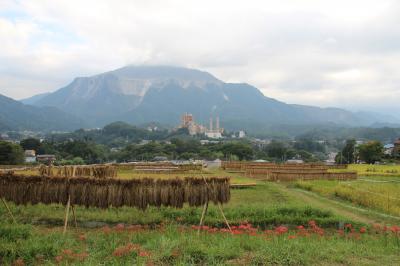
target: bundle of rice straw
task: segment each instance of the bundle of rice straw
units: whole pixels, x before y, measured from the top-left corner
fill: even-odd
[[[199,206],[209,201],[216,203],[227,203],[230,198],[230,182],[229,178],[210,177],[203,178],[189,177],[182,179],[177,178],[173,179],[156,179],[152,178],[132,179],[127,180],[119,179],[104,179],[81,177],[75,177],[71,178],[65,177],[31,176],[14,175],[10,173],[0,174],[0,196],[17,204],[25,204],[29,203],[33,204],[42,203],[47,204],[56,203],[65,204],[70,196],[71,204],[89,207],[107,208],[111,206],[115,207],[128,206],[139,208],[143,210],[150,206],[169,206],[178,208],[182,208],[186,202],[191,206]]]

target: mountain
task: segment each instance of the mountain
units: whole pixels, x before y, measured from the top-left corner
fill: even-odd
[[[23,104],[26,104],[31,105],[45,97],[51,94],[51,93],[47,92],[49,93],[46,93],[38,94],[28,98],[20,100]]]
[[[0,95],[0,132],[5,131],[17,131],[21,130],[42,131],[51,131],[55,130],[60,131],[66,131],[76,129],[84,126],[85,125],[82,120],[72,115],[59,110],[54,107],[37,107],[24,104],[2,95]]]
[[[181,115],[186,112],[192,113],[199,122],[206,123],[211,115],[220,117],[222,125],[228,125],[233,129],[246,128],[246,124],[256,128],[268,125],[305,125],[334,124],[348,126],[363,126],[381,122],[387,122],[368,115],[357,114],[338,108],[323,108],[291,104],[287,104],[265,96],[256,88],[247,84],[240,84],[226,83],[205,72],[193,69],[165,66],[128,66],[116,70],[89,77],[81,77],[74,80],[68,85],[33,102],[36,106],[53,106],[90,122],[92,126],[102,126],[113,121],[123,121],[137,124],[156,122],[173,125],[177,124]]]

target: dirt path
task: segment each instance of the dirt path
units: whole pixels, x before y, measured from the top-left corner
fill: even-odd
[[[285,191],[290,195],[298,200],[315,207],[331,211],[335,214],[352,219],[352,220],[368,224],[387,222],[386,223],[396,222],[396,223],[400,222],[400,217],[393,216],[370,210],[354,206],[350,204],[320,196],[315,193],[295,188],[289,188],[281,184],[277,186],[282,190]]]

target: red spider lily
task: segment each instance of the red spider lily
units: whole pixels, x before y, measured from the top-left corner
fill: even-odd
[[[64,251],[63,249],[61,253],[67,256],[72,256],[74,254],[72,250],[68,249],[64,249]]]
[[[219,229],[217,228],[211,228],[207,230],[209,233],[215,233],[219,231]]]
[[[235,235],[239,235],[243,234],[243,232],[239,230],[232,230],[232,234]]]
[[[284,226],[280,226],[276,228],[275,227],[275,231],[278,235],[286,233],[288,230],[288,228]]]
[[[121,223],[118,224],[113,228],[117,231],[123,231],[125,229],[125,225]]]
[[[288,236],[288,238],[289,240],[294,239],[298,238],[297,237],[296,235],[292,235]]]
[[[383,231],[386,232],[388,231],[388,227],[386,225],[383,227]]]
[[[139,251],[138,255],[141,257],[149,257],[151,255],[150,252],[142,250],[143,251]]]
[[[309,226],[312,227],[316,226],[316,222],[314,220],[310,220],[308,223]]]
[[[315,231],[313,232],[319,235],[322,236],[326,233],[325,232],[322,228],[316,228],[312,231]]]
[[[379,224],[373,224],[373,228],[376,230],[381,230],[381,225]]]
[[[124,246],[117,247],[114,251],[113,254],[113,256],[120,257],[125,256],[129,254],[133,251],[140,251],[140,245],[131,243],[129,243]]]
[[[84,234],[80,234],[78,237],[80,241],[85,241],[86,240],[86,236]]]
[[[68,249],[65,249],[61,251],[61,254],[63,255],[60,255],[55,258],[56,262],[60,262],[64,259],[70,260],[74,260],[77,259],[81,261],[85,260],[89,255],[87,252],[78,253],[74,253],[72,250]]]
[[[125,246],[125,247],[130,250],[134,250],[137,251],[141,249],[141,246],[139,244],[129,243]]]
[[[346,223],[344,227],[350,229],[352,228],[352,224],[348,223],[347,225]]]
[[[63,260],[63,256],[56,256],[55,259],[56,262],[59,263]]]
[[[110,227],[106,226],[105,226],[101,228],[101,231],[106,234],[110,233],[111,231]]]
[[[16,260],[15,260],[12,265],[15,266],[24,266],[25,264],[24,260],[20,258]]]
[[[361,227],[359,231],[362,235],[363,234],[367,232],[367,229],[365,227]]]
[[[302,225],[295,227],[299,230],[304,230],[305,229],[303,225]]]
[[[390,227],[390,231],[396,234],[400,232],[400,226],[398,226],[394,225]]]
[[[244,230],[248,229],[247,225],[242,224],[238,226],[238,229],[243,230]]]

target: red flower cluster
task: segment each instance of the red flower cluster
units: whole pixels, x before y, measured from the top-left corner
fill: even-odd
[[[132,252],[136,252],[140,257],[150,257],[151,255],[151,253],[150,252],[145,250],[138,244],[129,243],[127,244],[119,247],[115,249],[112,255],[116,257],[122,257],[131,254]]]
[[[245,222],[237,226],[233,225],[230,230],[226,228],[220,228],[205,226],[192,226],[190,227],[194,230],[200,230],[205,231],[209,233],[231,233],[234,235],[248,234],[249,235],[256,235],[258,231],[258,228],[253,227],[250,223]]]
[[[280,226],[275,228],[275,233],[278,235],[284,234],[288,232],[288,228],[284,226]]]
[[[318,235],[323,236],[325,232],[324,231],[323,229],[318,226],[314,220],[312,220],[308,222],[309,225],[313,233],[317,234]]]
[[[400,226],[395,225],[389,226],[389,227],[385,225],[386,226],[382,226],[379,224],[374,224],[373,226],[373,230],[376,234],[385,233],[385,234],[390,232],[395,235],[395,236],[400,237]]]
[[[15,260],[12,265],[15,266],[25,266],[25,263],[23,259],[19,258],[20,259]]]
[[[125,224],[120,223],[111,228],[109,226],[105,226],[100,229],[103,233],[107,234],[113,232],[126,232],[124,231],[134,232],[141,231],[149,229],[149,226],[147,225],[130,225],[126,226]],[[157,229],[162,229],[163,225],[159,225],[158,227],[157,225]]]
[[[77,253],[69,249],[65,249],[61,251],[61,254],[55,257],[56,262],[59,263],[63,261],[63,260],[72,261],[78,260],[79,261],[84,261],[89,255],[87,252]]]

